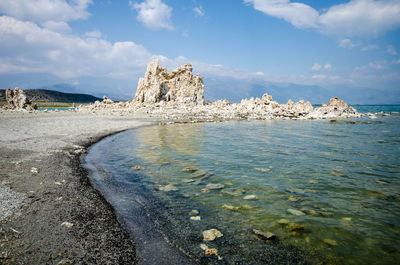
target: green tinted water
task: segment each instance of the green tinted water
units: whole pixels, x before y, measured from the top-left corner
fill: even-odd
[[[151,210],[163,216],[170,225],[167,232],[175,235],[175,244],[182,244],[184,250],[205,264],[211,262],[262,264],[266,262],[281,263],[315,263],[344,264],[394,264],[400,260],[399,246],[400,240],[400,135],[399,116],[393,115],[378,120],[304,121],[237,122],[171,125],[147,127],[113,136],[93,147],[88,156],[93,156],[92,162],[114,176],[116,185],[124,188],[126,194],[140,193],[137,188],[140,183],[144,198],[155,198],[162,206]],[[202,260],[203,253],[199,246],[203,241],[201,232],[215,227],[225,235],[206,245],[217,248],[221,259]],[[254,236],[253,229],[274,233],[278,240],[264,241]],[[201,220],[190,220],[192,210],[198,211]],[[127,214],[125,218],[136,218]],[[207,184],[221,184],[213,187]]]

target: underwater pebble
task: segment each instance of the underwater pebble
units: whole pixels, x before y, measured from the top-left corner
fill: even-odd
[[[334,240],[330,239],[324,239],[323,242],[328,245],[331,246],[336,246],[337,244],[338,243]]]
[[[262,232],[261,230],[253,229],[253,233],[259,238],[263,240],[271,240],[276,239],[276,235],[274,233],[270,232]]]
[[[199,213],[199,211],[197,210],[191,210],[191,212],[189,212],[189,215],[198,215]]]
[[[205,254],[209,256],[217,256],[218,254],[218,250],[214,248],[209,248],[205,250]]]
[[[192,166],[188,166],[190,167],[186,167],[181,170],[183,172],[190,172],[192,173],[198,170],[199,170],[199,168]]]
[[[245,200],[258,200],[258,197],[255,195],[248,195],[243,198]]]
[[[295,202],[302,200],[301,198],[293,196],[289,196],[288,201]]]
[[[210,183],[206,185],[206,188],[211,190],[220,189],[224,188],[224,185],[219,183],[213,184],[215,183]]]
[[[240,207],[231,205],[225,204],[221,206],[223,207],[222,208],[230,210],[234,210],[235,211],[240,209],[238,208]]]
[[[216,238],[222,237],[224,235],[221,232],[216,229],[209,229],[211,230],[207,230],[203,231],[203,237],[205,241],[212,241]]]
[[[190,219],[196,221],[200,221],[201,219],[201,217],[199,216],[191,216]]]
[[[193,179],[183,179],[182,182],[187,183],[191,183],[196,181]]]
[[[134,165],[136,166],[132,166],[132,169],[137,170],[143,170],[144,168],[143,167],[139,165]]]
[[[281,219],[277,221],[279,224],[286,224],[284,225],[289,224],[289,221],[285,219]]]
[[[347,221],[352,221],[352,218],[350,217],[343,217],[342,220]]]
[[[306,215],[305,214],[305,213],[299,210],[291,209],[287,209],[287,212],[293,215],[300,216]]]
[[[272,169],[268,168],[255,168],[253,169],[259,171],[264,172],[268,172]]]
[[[202,192],[200,193],[208,194],[210,191],[210,189],[204,188],[200,190]]]
[[[179,189],[175,186],[171,184],[167,184],[169,185],[159,187],[159,190],[167,192],[172,191],[178,191]]]

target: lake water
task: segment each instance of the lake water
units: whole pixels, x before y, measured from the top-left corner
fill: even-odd
[[[400,114],[394,114],[376,119],[364,118],[332,121],[326,120],[300,121],[263,121],[160,125],[128,131],[108,137],[91,147],[85,159],[85,166],[90,169],[93,182],[115,208],[121,221],[134,236],[143,264],[183,264],[186,255],[195,262],[205,264],[394,264],[400,261]],[[224,235],[212,241],[204,241],[202,231],[213,228],[218,230]],[[253,229],[274,233],[277,239],[265,241],[254,235]],[[218,257],[206,256],[201,248],[201,243],[218,250]],[[177,258],[171,262],[159,260],[166,253]],[[166,241],[172,248],[162,246],[161,241]],[[398,111],[399,107],[394,106],[388,111]],[[200,220],[191,220],[195,216],[200,216]],[[187,254],[179,257],[180,252]]]

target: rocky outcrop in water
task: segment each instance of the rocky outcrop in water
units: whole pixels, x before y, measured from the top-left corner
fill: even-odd
[[[242,120],[243,119],[249,120],[256,119],[260,120],[303,119],[330,119],[354,117],[361,116],[354,108],[350,107],[344,102],[336,97],[331,99],[328,104],[314,109],[311,103],[301,100],[295,103],[291,99],[285,104],[280,104],[272,99],[271,95],[265,94],[260,98],[243,99],[240,103],[231,103],[226,100],[220,100],[209,103],[204,103],[204,87],[201,76],[192,76],[192,68],[190,64],[186,64],[168,73],[166,68],[160,67],[157,60],[153,60],[148,66],[144,77],[139,80],[135,98],[131,101],[117,103],[113,103],[105,99],[101,102],[86,106],[82,108],[90,111],[107,111],[123,113],[142,113],[161,118],[170,120],[197,121],[210,121],[236,119]]]
[[[144,78],[140,78],[138,82],[137,90],[134,101],[140,103],[147,103],[152,104],[163,101],[183,104],[191,103],[204,104],[204,85],[201,76],[197,75],[193,76],[191,64],[186,64],[177,68],[170,73],[167,72],[166,68],[158,66],[158,60],[156,59],[149,64]]]
[[[6,109],[17,110],[33,110],[32,102],[28,99],[23,90],[22,90],[17,87],[13,91],[9,88],[7,89],[5,94],[7,103],[4,108]]]

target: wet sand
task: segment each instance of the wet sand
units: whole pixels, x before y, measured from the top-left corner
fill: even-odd
[[[137,264],[135,246],[130,237],[118,221],[113,209],[90,184],[87,171],[81,167],[80,157],[87,147],[108,135],[125,130],[152,124],[153,120],[144,116],[121,116],[88,114],[72,112],[37,112],[33,113],[21,112],[0,112],[0,260],[0,264]]]

